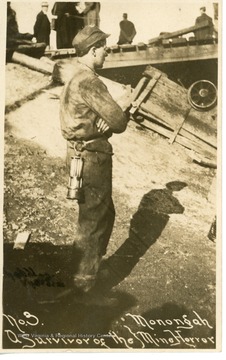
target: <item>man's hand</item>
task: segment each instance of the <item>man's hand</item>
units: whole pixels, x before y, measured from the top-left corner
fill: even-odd
[[[96,124],[97,128],[98,128],[98,132],[103,133],[104,133],[109,130],[109,127],[104,120],[101,119],[100,118]]]

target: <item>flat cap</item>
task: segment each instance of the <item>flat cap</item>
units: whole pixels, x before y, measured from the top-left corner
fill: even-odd
[[[49,5],[47,1],[43,1],[41,4],[42,7],[48,7]]]
[[[78,32],[78,33],[74,38],[72,44],[72,46],[77,50],[81,52],[93,46],[99,41],[104,40],[110,36],[110,34],[107,34],[102,31],[96,26],[85,26],[82,30]]]
[[[206,11],[206,7],[205,6],[201,6],[203,7],[200,7],[200,10]]]

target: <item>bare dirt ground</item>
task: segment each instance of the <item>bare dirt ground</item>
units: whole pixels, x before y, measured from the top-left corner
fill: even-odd
[[[48,89],[49,77],[14,64],[7,64],[6,71],[5,167],[4,230],[5,253],[4,312],[18,321],[25,311],[35,315],[40,322],[30,330],[37,337],[23,339],[4,333],[4,347],[9,348],[19,348],[23,346],[33,348],[147,348],[152,350],[161,349],[207,349],[216,347],[216,245],[208,239],[207,235],[215,213],[215,170],[193,163],[185,148],[176,144],[170,145],[166,139],[148,130],[142,129],[134,122],[130,122],[126,131],[111,138],[114,150],[113,164],[113,196],[116,209],[116,220],[107,255],[102,267],[106,277],[100,278],[102,288],[111,293],[118,299],[119,304],[115,308],[86,306],[74,303],[73,297],[66,298],[59,304],[37,305],[37,299],[56,295],[58,291],[68,285],[71,273],[70,246],[76,238],[77,204],[66,199],[68,177],[65,166],[65,143],[60,132],[59,115],[59,101],[52,96],[54,89]],[[12,245],[18,233],[26,230],[32,234],[24,250],[12,250]],[[4,328],[16,332],[6,317]],[[74,334],[73,338],[68,336],[63,340],[55,333]],[[173,192],[165,185],[174,180]],[[91,335],[85,338],[78,334]],[[38,338],[38,334],[47,334]],[[140,319],[133,316],[140,315]]]

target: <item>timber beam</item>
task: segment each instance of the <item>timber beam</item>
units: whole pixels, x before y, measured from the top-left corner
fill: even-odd
[[[157,47],[147,47],[146,49],[142,50],[133,51],[129,52],[121,51],[117,53],[109,53],[105,60],[104,69],[110,68],[125,67],[131,66],[160,64],[178,62],[217,59],[218,57],[218,44],[204,44],[206,45],[201,45],[174,47],[165,48],[161,46]]]

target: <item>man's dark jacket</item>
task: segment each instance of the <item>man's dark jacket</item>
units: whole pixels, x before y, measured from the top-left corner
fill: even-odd
[[[46,14],[42,13],[44,12],[42,11],[39,13],[38,13],[34,27],[34,35],[37,40],[38,43],[44,42],[47,45],[49,45],[50,27],[50,22]]]

